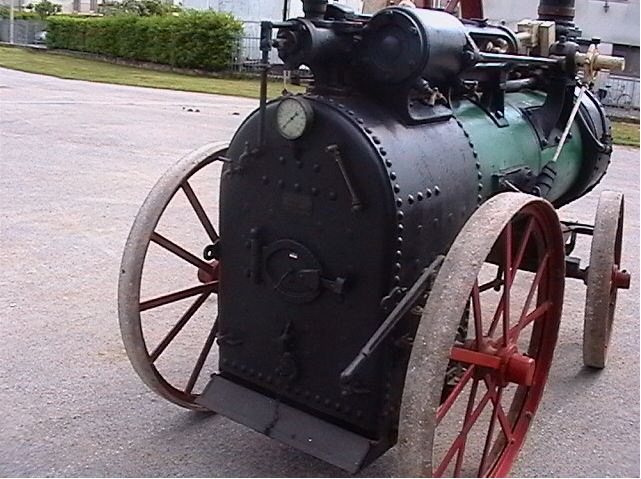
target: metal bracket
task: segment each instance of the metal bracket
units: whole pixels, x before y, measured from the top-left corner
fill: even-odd
[[[216,260],[220,260],[220,241],[219,239],[214,243],[206,246],[203,251],[203,258],[208,261]]]
[[[562,227],[562,232],[565,243],[565,251],[566,255],[571,254],[576,245],[576,239],[578,234],[584,234],[582,235],[592,236],[594,232],[594,226],[592,225],[577,222],[561,221]]]
[[[565,265],[565,276],[569,278],[577,279],[581,279],[586,284],[588,273],[589,267],[583,268],[582,269],[580,265],[581,261],[579,257],[574,257],[566,256]]]
[[[594,232],[594,226],[589,224],[577,222],[565,221],[561,221],[563,235],[565,242],[566,261],[565,272],[565,276],[569,278],[579,279],[586,283],[589,267],[581,268],[581,258],[569,256],[576,245],[576,239],[579,234],[589,236],[593,236]]]
[[[515,168],[501,171],[498,173],[492,175],[495,189],[502,191],[517,191],[530,193],[532,192],[536,183],[536,177],[533,173],[531,168],[527,166],[522,166]]]
[[[345,165],[338,145],[333,144],[326,147],[326,151],[332,155],[338,165],[351,197],[352,212],[363,210],[363,204],[357,193],[352,180]]]

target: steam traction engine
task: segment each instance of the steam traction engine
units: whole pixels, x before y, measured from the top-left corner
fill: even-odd
[[[580,54],[572,0],[542,0],[538,20],[520,22],[517,33],[479,20],[458,18],[446,11],[391,6],[366,16],[323,0],[306,0],[304,18],[262,24],[263,71],[260,108],[246,118],[229,143],[212,143],[193,153],[171,168],[152,190],[135,221],[123,257],[119,290],[120,323],[127,352],[142,381],[164,398],[190,409],[213,411],[351,472],[363,468],[396,444],[399,475],[502,476],[510,471],[540,402],[552,360],[560,324],[565,277],[582,279],[587,285],[583,347],[586,366],[604,368],[618,289],[629,287],[630,276],[620,268],[624,195],[610,191],[601,194],[594,225],[560,222],[555,209],[588,193],[606,173],[612,149],[609,122],[587,85],[596,69],[622,67],[620,60],[600,55],[595,46]],[[306,66],[314,77],[306,92],[267,100],[268,57],[274,47],[289,71]],[[156,249],[184,261],[188,284],[177,291],[150,294],[154,286],[169,284],[180,274],[148,259]],[[219,181],[219,210],[207,210],[196,193],[197,177],[206,170],[220,173],[200,191],[212,192]],[[578,235],[593,236],[588,268],[571,255]],[[189,237],[185,247],[171,235],[184,232],[189,218],[198,218],[203,238]],[[163,220],[172,202],[181,200],[188,210],[173,226]],[[199,313],[204,317],[201,332],[186,332]],[[159,318],[174,315],[164,330]],[[187,338],[182,349],[174,347],[180,338]]]

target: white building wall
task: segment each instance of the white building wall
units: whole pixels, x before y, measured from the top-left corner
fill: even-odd
[[[264,0],[260,1],[252,0],[183,0],[183,6],[186,8],[191,8],[199,10],[205,10],[209,9],[217,11],[222,11],[231,13],[243,21],[256,21],[267,20],[278,21],[282,20],[283,8],[284,0]],[[289,9],[288,18],[302,16],[302,0],[289,0]],[[362,8],[362,0],[343,0],[335,3],[340,3],[352,7],[355,11],[360,12]]]
[[[575,22],[582,30],[582,38],[600,37],[604,42],[639,46],[639,34],[640,0],[576,0],[575,7],[576,13]],[[484,0],[484,12],[486,17],[494,21],[503,20],[510,26],[514,27],[517,21],[526,18],[536,18],[538,1],[512,0]]]
[[[62,9],[62,13],[69,14],[76,12],[84,13],[88,13],[92,12],[91,7],[95,5],[89,0],[50,0],[52,3],[60,5]],[[18,11],[22,10],[27,4],[35,4],[39,2],[39,0],[13,0],[14,8]],[[0,5],[10,6],[12,0],[0,0]]]

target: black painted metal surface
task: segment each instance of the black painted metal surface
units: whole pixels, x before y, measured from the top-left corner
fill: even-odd
[[[407,319],[365,365],[347,391],[340,386],[340,372],[349,364],[387,315],[380,299],[391,295],[392,300],[413,283],[424,268],[446,248],[477,205],[478,174],[477,161],[461,126],[453,118],[421,127],[404,126],[365,98],[330,98],[308,95],[314,109],[314,124],[299,142],[284,140],[274,128],[267,128],[264,150],[257,150],[258,114],[254,114],[240,127],[227,152],[233,162],[224,169],[221,190],[221,265],[220,308],[220,367],[223,376],[285,403],[310,412],[382,444],[378,454],[395,442],[396,426],[408,351],[398,340],[412,328]],[[276,103],[267,104],[267,125],[273,125]],[[354,209],[351,187],[360,196],[361,209]],[[332,153],[332,148],[339,149],[344,169]]]

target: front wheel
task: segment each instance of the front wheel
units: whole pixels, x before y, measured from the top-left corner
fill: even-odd
[[[186,156],[167,171],[153,187],[137,215],[126,243],[121,264],[118,297],[118,309],[121,332],[127,354],[136,372],[147,386],[157,394],[174,403],[193,410],[206,410],[196,403],[203,369],[208,360],[216,360],[212,351],[217,332],[217,300],[220,266],[216,251],[219,239],[218,233],[206,207],[196,193],[197,176],[203,175],[205,167],[214,170],[206,182],[202,183],[201,191],[215,191],[214,183],[221,176],[212,164],[227,152],[227,144],[218,142],[208,145]]]
[[[560,324],[564,285],[564,246],[559,221],[554,209],[547,201],[519,193],[502,193],[482,205],[467,222],[453,243],[435,280],[422,314],[409,363],[402,403],[399,436],[399,445],[404,475],[436,477],[504,477],[510,470],[522,446],[542,396],[552,361]]]

